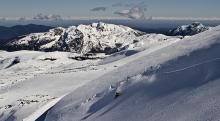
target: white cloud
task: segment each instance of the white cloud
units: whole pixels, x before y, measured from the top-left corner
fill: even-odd
[[[2,17],[1,16],[0,21],[5,21],[8,20],[4,17]]]
[[[57,20],[62,20],[62,17],[59,15],[49,14],[51,15],[44,15],[40,13],[41,14],[38,14],[34,17],[32,18],[35,20],[52,20],[50,21]]]
[[[145,14],[145,13],[147,10],[146,4],[144,2],[133,4],[126,4],[123,6],[130,7],[130,8],[125,9],[118,11],[114,12],[114,14],[115,14],[125,17],[133,19],[146,19]]]
[[[134,8],[122,10],[120,11],[116,11],[115,14],[126,17],[133,19],[146,19],[144,10],[142,8],[136,7],[132,7]]]

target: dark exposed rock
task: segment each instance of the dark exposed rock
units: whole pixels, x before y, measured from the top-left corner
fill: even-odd
[[[19,57],[15,57],[13,61],[12,60],[11,64],[6,67],[7,68],[9,68],[19,63],[20,63],[20,58]]]

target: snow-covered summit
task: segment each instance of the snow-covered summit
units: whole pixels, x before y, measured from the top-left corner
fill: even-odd
[[[181,36],[194,35],[205,31],[209,29],[210,28],[205,26],[201,23],[197,22],[193,22],[192,24],[188,25],[183,25],[176,28],[177,29],[170,30],[169,34],[174,36],[181,35]]]
[[[122,49],[133,42],[138,37],[144,34],[142,33],[144,32],[137,31],[125,26],[120,25],[108,24],[100,22],[98,23],[94,23],[89,25],[85,25],[71,26],[67,28],[58,27],[50,30],[48,32],[40,33],[36,33],[30,34],[26,36],[25,37],[14,41],[8,44],[7,47],[10,50],[22,50],[24,49],[29,50],[52,51],[64,51],[80,53],[96,52],[101,53],[110,53],[121,50]]]

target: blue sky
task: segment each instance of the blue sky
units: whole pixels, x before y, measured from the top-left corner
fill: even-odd
[[[220,12],[220,0],[0,0],[0,17],[32,17],[40,13],[47,15],[48,14],[54,14],[59,15],[64,17],[68,16],[79,17],[93,16],[100,17],[116,17],[122,14],[114,14],[118,11],[120,12],[124,10],[128,10],[137,5],[144,4],[148,11],[144,11],[145,16],[166,17],[220,17],[219,10]],[[97,7],[104,7],[108,8],[104,11],[103,10],[97,11],[92,11],[90,10]],[[115,7],[111,6],[114,4],[117,4],[121,6]],[[129,16],[128,14],[125,15]]]

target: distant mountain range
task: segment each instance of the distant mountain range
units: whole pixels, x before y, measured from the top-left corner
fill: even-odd
[[[197,34],[205,31],[209,29],[211,27],[207,27],[205,26],[201,23],[197,22],[193,22],[192,24],[188,25],[183,25],[176,28],[177,29],[170,30],[168,35],[175,36],[180,36],[178,35],[183,36],[189,36]]]
[[[40,32],[44,32],[49,30],[49,29],[53,28],[53,27],[41,25],[29,24],[27,25],[17,25],[12,27],[8,27],[0,26],[0,44],[4,43],[17,37],[20,36],[32,33]]]
[[[11,51],[24,50],[47,51],[60,51],[71,52],[80,54],[97,53],[101,53],[110,54],[121,51],[133,46],[138,43],[141,43],[142,40],[148,40],[150,36],[147,36],[147,33],[139,31],[123,25],[108,24],[101,22],[96,23],[85,25],[71,26],[66,28],[62,27],[58,27],[54,28],[48,26],[34,25],[32,24],[24,26],[15,26],[10,28],[2,27],[2,32],[0,30],[0,35],[4,36],[12,39],[6,39],[6,41],[1,41],[0,45],[0,49]],[[194,22],[193,24],[180,26],[175,29],[168,31],[170,36],[189,36],[197,34],[207,30],[211,27],[207,27],[202,24],[198,22]],[[2,33],[7,33],[5,35]],[[163,36],[159,38],[164,38]]]

